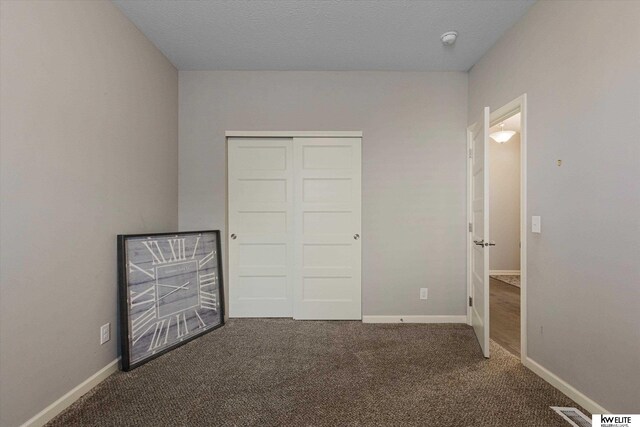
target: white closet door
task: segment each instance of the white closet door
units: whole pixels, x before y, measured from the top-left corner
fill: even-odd
[[[292,317],[293,309],[292,291],[293,239],[293,157],[291,139],[239,138],[228,138],[229,229],[229,273],[230,277],[229,296],[229,317]]]
[[[295,197],[294,296],[294,319],[361,319],[361,138],[294,138]]]

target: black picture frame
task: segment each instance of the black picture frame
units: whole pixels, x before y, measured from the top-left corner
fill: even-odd
[[[117,235],[117,274],[118,278],[119,342],[121,356],[120,367],[121,371],[130,371],[185,344],[225,325],[225,302],[221,242],[221,235],[220,230],[204,230],[196,231]],[[216,235],[216,257],[218,276],[218,287],[220,324],[194,334],[159,351],[137,362],[131,362],[131,349],[129,345],[129,306],[128,294],[129,288],[127,278],[127,257],[126,244],[128,239],[149,238],[156,238],[200,234],[210,234]]]

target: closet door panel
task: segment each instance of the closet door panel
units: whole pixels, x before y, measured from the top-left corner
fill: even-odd
[[[294,238],[294,319],[361,319],[361,165],[361,138],[294,138],[295,233]]]
[[[291,139],[239,138],[228,138],[229,234],[229,317],[292,317],[293,308],[292,289],[293,245],[293,155]]]

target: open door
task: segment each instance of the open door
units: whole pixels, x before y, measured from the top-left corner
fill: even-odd
[[[490,244],[489,233],[489,193],[488,136],[490,113],[489,106],[484,108],[482,124],[474,129],[471,138],[471,163],[470,167],[471,173],[471,210],[472,220],[470,245],[471,261],[470,265],[471,271],[471,322],[485,357],[489,358],[489,248]]]

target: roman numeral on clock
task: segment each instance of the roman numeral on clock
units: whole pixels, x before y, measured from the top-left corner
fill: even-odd
[[[205,291],[201,290],[200,293],[200,305],[202,309],[215,310],[217,309],[217,297],[215,293]]]
[[[167,339],[163,340],[166,335],[163,337],[163,330],[167,319],[163,319],[156,323],[154,331],[151,342],[149,346],[148,351],[153,350],[165,344]],[[169,328],[169,324],[167,324],[166,333],[168,333]]]
[[[183,261],[187,259],[186,250],[186,238],[177,238],[175,239],[167,239],[171,253],[171,257],[166,258],[157,240],[145,241],[142,243],[150,253],[152,256],[152,265],[160,265],[179,261]],[[148,275],[150,274],[134,265],[130,268],[135,268]],[[195,248],[194,253],[195,255]]]
[[[217,272],[213,272],[213,273],[199,275],[199,279],[200,287],[201,289],[206,286],[215,286],[217,280],[216,273]]]
[[[204,257],[199,261],[199,268],[201,268],[209,262],[212,261],[217,252],[213,251],[212,251]]]
[[[155,286],[152,286],[147,289],[140,292],[130,291],[130,306],[135,307],[139,305],[150,303],[155,303]]]
[[[198,310],[194,310],[195,314],[198,319],[199,323],[199,327],[201,328],[206,326],[205,323],[197,311]]]
[[[197,251],[198,245],[200,239],[200,235],[199,237],[198,235],[194,246],[193,252],[191,258],[192,259],[194,259]]]
[[[136,270],[148,276],[152,279],[155,279],[155,270],[146,270],[140,267],[133,263],[134,262],[129,261],[129,273],[133,273],[135,269]]]
[[[186,319],[186,315],[185,313],[181,313],[181,314],[176,315],[177,331],[177,337],[180,338],[188,334],[189,332]]]
[[[165,258],[156,239],[151,241],[146,241],[142,242],[143,244],[148,250],[151,254],[153,258],[152,265],[164,264],[168,262]]]
[[[149,330],[156,325],[152,323],[156,318],[156,309],[155,305],[154,305],[141,314],[136,318],[132,320],[131,328],[131,332],[132,346],[136,344]]]
[[[182,238],[180,239],[168,239],[173,258],[169,261],[172,262],[183,260],[186,260],[186,251],[185,244],[186,238]]]

